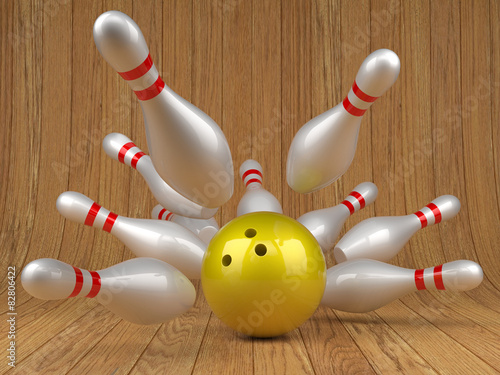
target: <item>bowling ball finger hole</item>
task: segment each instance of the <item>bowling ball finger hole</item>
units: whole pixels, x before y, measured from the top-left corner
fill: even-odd
[[[231,255],[227,254],[223,256],[222,261],[223,266],[227,266],[226,267],[230,265],[232,261]]]
[[[257,244],[255,248],[255,253],[259,256],[264,256],[267,252],[267,247],[263,244]]]
[[[245,236],[248,238],[253,238],[257,233],[258,232],[254,229],[252,228],[245,230]]]

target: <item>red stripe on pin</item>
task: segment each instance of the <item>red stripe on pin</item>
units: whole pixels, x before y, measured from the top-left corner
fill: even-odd
[[[424,280],[424,269],[418,269],[420,270],[415,270],[415,276],[414,274],[415,282],[416,286],[418,290],[425,290],[426,288]]]
[[[360,209],[362,209],[364,208],[366,203],[364,197],[359,193],[355,191],[353,191],[348,195],[352,196],[357,199],[360,204]]]
[[[102,206],[100,206],[94,202],[90,208],[84,223],[85,225],[92,226],[99,211],[101,207]]]
[[[165,218],[165,220],[169,221],[172,217],[173,215],[172,211],[171,213],[170,211]]]
[[[131,161],[131,166],[135,169],[138,162],[145,154],[145,153],[141,151],[141,152],[136,153],[133,157]]]
[[[354,81],[352,89],[355,95],[360,99],[366,102],[374,102],[379,97],[375,97],[368,95],[361,90],[357,85],[356,81]]]
[[[92,277],[92,287],[90,291],[86,297],[89,298],[93,298],[99,293],[101,286],[101,280],[100,276],[97,272],[93,271],[89,271]]]
[[[67,297],[70,298],[77,296],[80,292],[82,288],[83,284],[83,274],[81,270],[79,268],[73,267],[75,274],[76,277],[74,289],[72,293]]]
[[[110,212],[104,224],[103,229],[105,231],[109,233],[111,231],[114,224],[118,215],[112,212]]]
[[[158,219],[161,220],[163,215],[167,210],[164,208],[159,212],[158,217]]]
[[[139,100],[144,101],[152,99],[158,95],[163,89],[165,87],[165,83],[162,80],[160,76],[158,76],[158,79],[149,87],[143,90],[135,91],[134,92],[138,98]]]
[[[346,111],[350,114],[358,117],[363,115],[366,111],[365,109],[360,109],[351,104],[347,96],[346,97],[343,102],[343,105]]]
[[[426,216],[420,211],[419,211],[414,214],[419,218],[419,219],[421,223],[421,228],[423,228],[427,226],[428,222]]]
[[[124,163],[124,158],[128,150],[136,146],[133,142],[129,142],[127,143],[121,147],[120,151],[119,149],[118,160],[122,163]]]
[[[440,223],[442,219],[442,215],[438,207],[433,203],[429,203],[426,207],[430,209],[435,217],[435,224]]]
[[[251,179],[247,181],[246,186],[247,186],[252,183],[256,182],[260,184],[262,184],[262,181],[258,179],[254,178],[255,179]]]
[[[439,265],[434,268],[434,279],[435,285],[438,290],[445,290],[443,279],[442,270],[443,265]]]
[[[345,200],[340,203],[343,204],[349,209],[351,216],[355,211],[355,209],[351,202],[347,200]]]
[[[148,55],[144,62],[134,69],[131,70],[127,72],[118,72],[118,73],[123,79],[128,80],[134,80],[140,78],[150,70],[153,64],[150,54],[148,54]]]
[[[248,169],[242,176],[242,180],[244,180],[248,175],[252,174],[256,174],[260,176],[261,178],[263,177],[261,172],[259,170],[255,169]]]

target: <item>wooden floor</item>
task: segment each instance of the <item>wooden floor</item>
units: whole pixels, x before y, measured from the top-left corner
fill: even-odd
[[[441,194],[454,194],[463,202],[457,218],[420,231],[392,263],[411,268],[424,268],[460,258],[480,262],[486,275],[481,287],[466,293],[424,291],[412,294],[368,314],[349,314],[321,308],[298,329],[278,339],[247,339],[227,328],[212,314],[196,282],[199,293],[196,305],[189,313],[159,326],[137,326],[121,320],[90,299],[43,301],[29,297],[17,279],[16,368],[11,374],[247,374],[251,373],[322,374],[485,374],[500,373],[500,2],[495,0],[430,1],[334,0],[256,0],[80,1],[62,0],[4,1],[0,4],[0,158],[1,298],[2,326],[0,373],[7,372],[7,266],[15,266],[17,276],[28,261],[51,256],[84,269],[101,269],[132,257],[132,253],[110,234],[64,220],[54,207],[57,196],[65,190],[77,190],[120,215],[147,218],[155,203],[139,173],[108,158],[101,148],[102,137],[111,132],[123,132],[147,152],[142,114],[135,95],[99,55],[92,38],[92,24],[101,12],[115,8],[128,14],[139,24],[149,45],[151,55],[167,85],[202,109],[220,124],[230,144],[236,168],[247,158],[256,158],[264,167],[264,186],[281,199],[286,214],[295,217],[310,210],[335,205],[358,183],[372,180],[380,189],[376,203],[350,218],[345,228],[374,215],[401,215],[414,212]],[[392,49],[400,56],[402,67],[398,81],[363,117],[356,156],[349,171],[332,186],[310,195],[298,195],[286,185],[286,154],[294,134],[303,123],[340,102],[349,90],[361,61],[373,50],[384,47]],[[232,220],[244,187],[237,181],[233,198],[217,214],[220,224]],[[328,253],[329,266],[335,264]]]

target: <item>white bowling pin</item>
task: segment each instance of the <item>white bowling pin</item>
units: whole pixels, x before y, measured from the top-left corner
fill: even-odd
[[[100,271],[89,271],[77,268],[60,261],[53,259],[44,258],[33,261],[24,268],[20,278],[24,288],[29,294],[37,298],[47,300],[55,300],[80,296],[94,298],[105,307],[122,318],[133,323],[145,325],[163,323],[189,310],[194,304],[196,293],[194,286],[179,270],[159,260],[150,258],[141,258],[131,259]]]
[[[196,219],[190,218],[175,214],[167,210],[160,205],[156,205],[152,211],[152,218],[160,220],[171,221],[180,225],[188,229],[199,237],[204,243],[208,245],[213,237],[218,231],[220,229],[215,218],[211,218],[206,220],[202,219]]]
[[[346,220],[349,216],[363,208],[367,205],[373,203],[377,196],[378,192],[376,185],[370,182],[364,182],[355,187],[353,191],[340,204],[333,207],[312,211],[300,216],[297,220],[302,224],[311,232],[318,242],[324,252],[332,249]]]
[[[84,195],[76,192],[69,191],[61,194],[57,200],[57,208],[61,215],[72,221],[101,229],[112,234],[122,242],[138,257],[152,257],[167,262],[178,269],[190,278],[200,278],[202,260],[207,246],[195,235],[190,231],[176,223],[147,219],[137,219],[119,216],[100,206]]]
[[[156,170],[163,180],[185,197],[205,207],[216,208],[227,202],[233,193],[234,177],[232,159],[227,141],[221,129],[207,114],[172,91],[162,80],[152,61],[147,44],[141,31],[137,25],[129,16],[117,11],[108,11],[99,16],[94,25],[93,33],[96,46],[103,57],[127,82],[139,99],[143,111],[149,152]]]
[[[399,75],[400,67],[400,61],[398,57],[393,51],[386,49],[380,49],[370,54],[361,65],[353,85],[343,102],[306,123],[296,134],[290,147],[287,160],[287,182],[292,189],[300,193],[308,193],[322,188],[332,183],[347,171],[354,157],[362,117],[373,102],[393,85]]]
[[[189,200],[170,187],[157,173],[150,158],[127,137],[119,133],[111,133],[106,136],[103,141],[103,147],[106,153],[112,158],[135,169],[142,175],[149,187],[153,195],[160,204],[166,207],[171,211],[177,214],[189,217],[207,219],[215,215],[217,208],[209,208],[203,207]]]
[[[451,262],[438,266],[419,270],[407,269],[374,260],[364,259],[358,259],[335,265],[327,270],[327,283],[321,304],[337,310],[360,313],[375,310],[413,291],[428,289],[464,291],[477,287],[483,279],[483,271],[477,263],[466,260],[460,260]]]
[[[348,231],[336,245],[334,249],[334,254],[335,258],[338,263],[354,259],[367,258],[382,261],[388,261],[396,255],[419,229],[450,219],[457,215],[460,209],[460,204],[459,199],[451,195],[444,195],[437,198],[425,207],[418,211],[412,214],[404,216],[380,217],[370,218],[361,222]]]
[[[261,165],[256,161],[248,158],[241,166],[239,170],[239,174],[246,187],[246,191],[242,198],[241,198],[237,207],[237,217],[248,213],[265,211],[270,212],[283,213],[282,206],[275,196],[263,188],[262,185],[263,171]]]

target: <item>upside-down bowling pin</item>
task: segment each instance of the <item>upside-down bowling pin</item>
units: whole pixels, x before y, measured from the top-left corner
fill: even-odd
[[[413,291],[428,289],[464,291],[477,287],[483,279],[483,271],[477,263],[467,260],[458,260],[434,267],[416,270],[403,268],[374,260],[364,259],[359,259],[337,264],[327,270],[327,283],[321,304],[337,310],[360,313],[375,310]]]
[[[189,310],[194,304],[196,293],[193,284],[177,269],[159,260],[150,258],[143,258],[131,259],[100,271],[89,271],[77,268],[55,259],[44,258],[33,261],[24,268],[21,277],[21,281],[24,288],[29,294],[37,298],[47,300],[55,300],[80,296],[94,298],[109,310],[124,319],[133,323],[145,325],[163,323]]]
[[[199,237],[204,243],[208,245],[213,237],[217,232],[220,229],[215,218],[211,217],[210,219],[196,219],[190,218],[175,214],[167,210],[160,205],[156,205],[152,211],[152,218],[155,219],[162,220],[171,221],[180,225],[188,229]]]
[[[393,51],[386,49],[381,49],[373,52],[363,62],[357,74],[352,88],[342,103],[312,119],[300,128],[292,141],[287,158],[287,182],[292,189],[300,193],[308,193],[322,188],[332,183],[347,171],[353,159],[356,149],[358,135],[362,118],[364,114],[374,101],[392,86],[398,77],[400,69],[400,61],[398,57]]]
[[[103,147],[107,155],[114,159],[135,169],[141,174],[148,185],[153,195],[160,204],[177,214],[189,217],[207,219],[213,216],[217,212],[217,208],[209,208],[203,207],[189,200],[170,187],[157,173],[150,158],[127,137],[119,133],[111,133],[106,136],[103,141]]]
[[[72,221],[101,229],[112,234],[122,242],[138,257],[151,257],[167,262],[184,273],[188,278],[200,278],[202,260],[207,246],[195,235],[190,231],[182,226],[175,223],[148,219],[138,219],[119,216],[100,206],[84,195],[76,192],[68,191],[61,194],[57,200],[57,208],[61,215]]]
[[[444,195],[437,198],[425,207],[418,211],[412,214],[404,216],[380,217],[369,218],[361,222],[348,231],[336,245],[334,249],[334,254],[335,258],[338,263],[354,259],[367,258],[382,261],[387,261],[397,255],[397,254],[417,231],[427,226],[435,224],[452,218],[457,215],[460,209],[460,202],[454,195]]]
[[[333,207],[312,211],[300,216],[297,220],[302,224],[311,232],[318,242],[324,252],[332,249],[345,222],[349,216],[363,208],[367,205],[373,203],[377,196],[378,192],[376,185],[370,182],[364,182],[355,187],[351,193],[347,196],[345,200],[338,205]]]
[[[246,192],[240,200],[237,207],[237,217],[248,213],[265,211],[270,212],[283,213],[282,207],[280,203],[274,195],[262,187],[263,171],[261,165],[256,161],[248,158],[241,166],[239,170],[239,174],[246,187]]]
[[[227,202],[233,193],[234,177],[232,159],[227,141],[221,129],[209,116],[171,90],[162,80],[152,61],[147,44],[141,31],[137,25],[129,16],[117,11],[108,11],[99,16],[94,25],[93,33],[96,46],[103,57],[127,82],[138,98],[144,115],[145,126],[150,155],[156,170],[163,180],[185,197],[205,207],[216,208]]]

